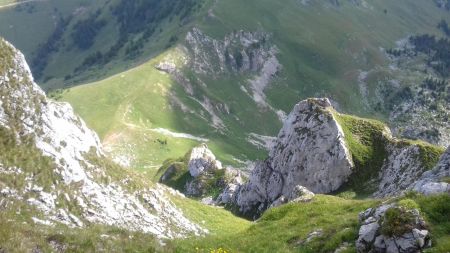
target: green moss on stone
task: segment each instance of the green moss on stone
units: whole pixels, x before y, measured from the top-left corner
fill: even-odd
[[[349,181],[344,188],[354,191],[361,195],[366,195],[374,191],[375,184],[366,184],[371,180],[376,178],[383,164],[384,160],[387,156],[386,146],[387,140],[385,133],[386,126],[380,121],[364,119],[353,116],[341,114],[334,112],[334,116],[342,128],[345,136],[345,140],[347,147],[351,153],[354,164],[354,172]]]

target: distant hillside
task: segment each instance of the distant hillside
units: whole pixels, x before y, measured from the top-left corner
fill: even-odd
[[[349,192],[333,196],[311,194],[305,202],[294,202],[279,207],[273,206],[256,221],[252,222],[235,216],[222,208],[187,199],[181,194],[162,185],[152,183],[149,174],[126,169],[110,161],[96,135],[74,112],[69,104],[50,100],[34,81],[24,56],[9,43],[0,38],[0,252],[7,252],[274,252],[366,252],[371,249],[394,249],[400,252],[416,251],[426,248],[427,252],[447,252],[450,247],[449,228],[450,196],[446,194],[427,196],[408,191],[404,196],[383,201],[370,199],[358,200]],[[324,163],[322,168],[335,170],[333,157],[342,160],[342,153],[334,153],[326,144],[346,145],[358,170],[370,170],[368,179],[375,175],[373,169],[384,155],[378,156],[379,137],[386,133],[385,126],[379,122],[338,114],[332,109],[329,101],[312,99],[298,105],[286,122],[268,161],[276,159],[275,168],[290,169],[282,165],[305,155],[304,148],[311,152],[306,155],[315,158],[317,144],[325,148],[318,151],[325,160],[311,159]],[[137,83],[140,87],[124,95],[137,106],[143,86],[157,95],[168,91],[160,81],[183,77],[170,62],[157,58],[156,71],[153,62],[99,83],[79,88],[91,87],[96,90],[103,85],[123,85],[123,81],[115,83],[110,81],[133,73],[137,80],[145,80],[145,70],[157,80],[156,86],[148,87],[144,81]],[[394,159],[392,164],[397,173],[386,173],[391,181],[403,184],[391,175],[401,176],[412,169],[408,166],[420,161],[420,173],[433,167],[442,149],[418,142],[411,143],[412,150],[400,142],[412,159]],[[430,171],[425,172],[416,186],[426,194],[449,191],[450,148],[440,159],[437,166]],[[138,111],[125,107],[117,119],[128,128],[144,131],[142,135],[137,135],[144,143],[149,141],[146,131],[194,141],[204,141],[204,137],[172,132],[159,128],[150,131],[151,123],[142,121]],[[197,152],[192,151],[189,159],[214,159],[210,152],[205,152],[205,145]],[[314,184],[326,185],[329,175],[311,175],[307,178]],[[119,92],[109,100],[100,100],[98,105],[89,105],[92,110],[105,104],[116,105],[115,97],[121,98]],[[202,161],[195,161],[198,173],[207,172]],[[326,108],[300,105],[326,102]],[[160,138],[157,143],[164,147],[171,142]],[[276,176],[260,178],[280,183]],[[307,146],[297,145],[303,138],[308,139]],[[131,152],[138,145],[126,143]],[[119,139],[126,131],[110,137]],[[222,166],[216,161],[212,164],[217,169]],[[270,191],[271,196],[278,197],[277,191]],[[386,158],[387,166],[391,166],[390,158]],[[267,139],[266,146],[271,146],[271,139]],[[52,96],[76,94],[69,92]],[[147,99],[164,98],[156,95]],[[265,172],[275,172],[270,167]],[[108,126],[108,121],[100,126]]]
[[[165,158],[181,156],[188,147],[208,139],[210,147],[226,162],[242,166],[244,161],[264,157],[271,140],[278,130],[285,115],[296,102],[307,97],[329,96],[338,111],[378,118],[392,125],[395,134],[422,139],[446,146],[449,142],[448,124],[443,119],[448,113],[445,83],[438,101],[431,96],[423,100],[421,94],[435,94],[437,90],[423,85],[430,77],[441,81],[447,78],[426,64],[428,56],[417,53],[417,57],[395,56],[389,53],[399,47],[413,45],[407,36],[433,33],[438,38],[445,36],[438,24],[448,17],[448,12],[439,8],[434,1],[329,1],[215,1],[205,14],[191,24],[195,27],[177,32],[178,43],[143,65],[99,82],[74,88],[62,95],[63,99],[72,103],[94,129],[98,130],[103,140],[117,156],[122,157],[141,167],[160,164]],[[177,138],[174,133],[186,133],[198,138]],[[130,142],[139,153],[130,157]],[[428,108],[436,108],[436,113],[428,114]],[[407,126],[413,118],[415,127]],[[163,146],[158,140],[167,140]]]
[[[29,60],[34,74],[45,89],[61,88],[77,84],[87,79],[92,80],[115,72],[122,71],[147,59],[176,43],[177,39],[176,35],[190,22],[203,5],[204,1],[182,1],[178,0],[162,1],[157,0],[143,1],[106,0],[94,1],[77,0],[71,1],[45,0],[41,1],[23,1],[23,3],[0,9],[0,35],[13,42],[23,51]]]
[[[107,148],[124,164],[145,168],[160,165],[165,158],[182,155],[186,149],[206,140],[214,151],[226,162],[241,166],[247,161],[264,156],[285,115],[296,102],[308,97],[329,97],[337,110],[361,116],[370,116],[389,123],[396,135],[422,139],[444,146],[450,144],[449,110],[447,49],[431,54],[441,38],[445,38],[445,26],[450,20],[445,1],[432,0],[416,1],[409,0],[389,1],[342,0],[338,1],[290,0],[277,1],[261,0],[197,1],[161,0],[62,1],[51,0],[25,3],[11,8],[0,9],[0,33],[23,49],[41,86],[48,91],[97,80],[101,81],[74,88],[61,95],[61,90],[52,93],[53,97],[69,101],[75,108],[100,135]],[[422,44],[420,37],[428,34],[435,37],[435,44]]]

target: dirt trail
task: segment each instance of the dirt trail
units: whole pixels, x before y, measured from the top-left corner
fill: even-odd
[[[200,142],[208,142],[209,140],[205,138],[195,136],[190,134],[173,132],[167,129],[163,128],[150,128],[134,124],[127,121],[128,115],[129,114],[131,105],[128,104],[125,108],[124,112],[122,115],[121,119],[121,123],[128,127],[128,128],[141,130],[142,131],[149,131],[167,136],[169,136],[175,138],[181,138],[194,140]]]

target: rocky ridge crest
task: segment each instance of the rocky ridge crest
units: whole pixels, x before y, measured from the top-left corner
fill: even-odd
[[[286,120],[270,153],[268,159],[257,164],[251,174],[248,183],[240,187],[237,193],[236,202],[241,212],[246,213],[256,211],[261,212],[278,200],[285,199],[292,200],[293,191],[296,187],[303,186],[317,193],[328,193],[336,190],[344,183],[352,172],[353,162],[344,140],[344,133],[330,111],[331,105],[328,99],[312,99],[303,101],[296,105]]]
[[[410,189],[423,176],[423,186],[438,174],[441,178],[448,174],[448,163],[445,154],[441,160],[442,165],[430,172],[435,158],[440,156],[440,148],[424,143],[397,139],[392,136],[388,128],[380,123],[376,123],[379,131],[375,136],[365,136],[358,126],[351,126],[356,132],[349,131],[345,132],[342,124],[350,124],[339,119],[341,115],[335,111],[328,99],[307,99],[296,105],[286,120],[268,157],[265,161],[257,162],[246,183],[240,185],[230,184],[223,193],[224,198],[219,199],[222,204],[235,205],[243,215],[258,217],[265,209],[295,200],[300,195],[295,192],[301,192],[300,196],[307,196],[306,201],[310,200],[316,193],[333,193],[345,187],[353,177],[361,177],[358,173],[366,168],[354,163],[353,142],[366,143],[368,138],[373,138],[383,150],[382,154],[375,153],[371,155],[382,155],[378,172],[369,178],[357,178],[352,180],[367,180],[366,184],[376,186],[372,192],[374,197],[388,197],[397,196]],[[376,124],[355,117],[353,124]],[[446,190],[447,184],[439,182],[439,188],[441,192]]]
[[[11,143],[28,145],[29,149],[37,149],[43,159],[49,159],[48,166],[36,168],[32,171],[14,166],[0,159],[0,175],[6,180],[0,180],[1,204],[3,208],[13,207],[16,201],[23,201],[40,211],[33,220],[42,224],[62,223],[74,227],[82,227],[94,223],[109,225],[135,231],[140,231],[153,234],[158,237],[178,237],[193,233],[198,234],[206,233],[204,229],[188,220],[178,208],[169,200],[169,196],[176,193],[160,185],[150,185],[131,177],[123,178],[116,178],[110,173],[123,168],[108,162],[103,154],[102,147],[98,138],[74,112],[69,104],[55,102],[46,98],[44,92],[33,82],[33,78],[23,55],[6,41],[0,39],[0,96],[0,130],[16,138]],[[16,184],[7,181],[7,174],[23,182]],[[49,179],[40,178],[41,173],[49,175]],[[137,185],[142,185],[136,190],[129,190]]]

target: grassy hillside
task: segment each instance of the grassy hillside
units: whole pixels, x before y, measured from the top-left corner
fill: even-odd
[[[305,6],[294,0],[278,1],[248,1],[244,4],[240,1],[218,1],[214,9],[217,18],[210,22],[205,22],[200,25],[207,33],[219,38],[235,29],[253,30],[262,29],[273,34],[274,42],[280,50],[280,60],[283,66],[281,82],[274,84],[268,92],[269,99],[276,107],[289,111],[291,106],[301,98],[323,95],[329,95],[339,103],[344,109],[351,109],[353,113],[363,113],[361,106],[361,99],[355,75],[361,70],[369,70],[377,66],[386,64],[386,59],[380,51],[380,47],[389,48],[393,46],[395,41],[412,34],[433,33],[438,34],[437,25],[441,18],[448,18],[448,14],[443,10],[437,9],[433,1],[412,1],[408,0],[394,1],[379,0],[368,3],[369,7],[356,6],[349,1],[341,1],[339,8],[330,4],[326,5],[326,1],[310,1],[311,5]]]
[[[289,204],[281,207],[268,210],[262,217],[248,228],[242,231],[238,230],[231,234],[213,235],[202,238],[183,240],[179,240],[169,244],[173,252],[221,252],[217,249],[222,249],[228,252],[332,252],[343,245],[347,245],[343,252],[355,252],[354,243],[358,236],[358,213],[370,207],[376,206],[379,202],[371,200],[360,201],[352,200],[346,200],[335,197],[318,195],[312,202],[304,204]],[[448,242],[449,236],[449,222],[448,215],[449,207],[447,203],[450,199],[448,195],[430,197],[409,196],[416,202],[423,213],[432,230],[434,247],[426,252],[445,252],[449,250],[450,246]],[[322,235],[307,241],[310,234],[315,231],[321,231]]]
[[[16,252],[28,251],[37,248],[44,251],[55,250],[62,247],[68,252],[96,252],[100,251],[117,252],[221,252],[225,251],[230,253],[239,252],[331,252],[346,244],[346,252],[355,252],[354,243],[358,235],[358,213],[370,207],[376,206],[379,202],[368,200],[364,201],[346,200],[335,197],[318,195],[312,202],[304,204],[290,204],[267,211],[261,219],[253,223],[237,218],[222,209],[206,206],[194,201],[176,198],[172,199],[184,212],[190,219],[202,224],[211,232],[208,236],[167,241],[162,245],[149,235],[122,230],[113,227],[97,226],[92,226],[82,229],[69,229],[63,226],[50,227],[37,224],[29,225],[31,210],[23,211],[23,215],[19,217],[13,212],[0,212],[0,244],[5,250],[12,249]],[[448,216],[450,199],[448,195],[429,197],[415,196],[407,196],[417,203],[430,227],[432,233],[433,247],[425,252],[447,252],[450,248],[449,242],[450,226]],[[306,242],[306,238],[314,231],[321,231],[322,235]]]
[[[411,146],[417,146],[419,150],[420,161],[425,171],[433,169],[446,149],[423,141],[416,141],[405,139],[394,139],[391,135],[390,130],[386,124],[376,120],[360,118],[355,116],[341,114],[334,111],[334,116],[344,131],[346,144],[352,156],[352,159],[355,165],[354,173],[346,184],[339,190],[340,194],[348,194],[348,191],[355,193],[358,198],[363,198],[371,195],[377,189],[379,173],[385,161],[389,157],[388,146],[398,146],[402,147]]]
[[[122,0],[111,0],[89,1],[83,0],[67,1],[49,0],[47,1],[26,1],[11,7],[0,9],[0,35],[15,44],[27,57],[33,70],[35,78],[40,82],[42,87],[48,90],[70,86],[91,80],[97,80],[103,77],[126,70],[147,60],[171,46],[178,40],[177,35],[183,33],[184,27],[195,19],[196,15],[201,12],[204,1],[181,1],[177,0],[163,1],[155,0],[130,2]]]
[[[154,166],[158,167],[166,158],[182,156],[189,149],[208,139],[208,144],[219,155],[221,159],[230,163],[235,162],[230,155],[235,155],[243,160],[263,157],[264,152],[254,152],[251,145],[245,141],[245,136],[242,129],[236,129],[233,139],[214,130],[200,113],[205,114],[202,109],[193,99],[186,96],[179,96],[183,102],[190,105],[193,110],[187,114],[173,104],[170,98],[182,92],[181,88],[165,73],[157,70],[153,67],[164,57],[179,58],[179,50],[171,50],[138,67],[98,82],[73,88],[58,95],[64,100],[70,102],[91,128],[95,129],[100,136],[107,149],[111,149],[113,154],[120,157],[124,156],[135,167],[143,169]],[[174,133],[186,133],[190,135],[185,138],[178,138],[159,130],[166,129]],[[249,156],[241,156],[237,154],[249,154]]]
[[[178,133],[184,133],[209,140],[209,146],[225,163],[238,164],[235,159],[252,160],[265,157],[266,150],[251,143],[253,134],[263,135],[258,139],[276,135],[281,125],[275,110],[281,110],[288,113],[296,102],[307,97],[328,96],[338,103],[339,110],[359,115],[380,118],[387,121],[389,111],[377,111],[367,104],[366,90],[371,97],[376,97],[378,86],[393,81],[402,87],[422,82],[423,75],[403,75],[400,71],[390,72],[390,62],[380,48],[391,48],[395,46],[395,42],[412,34],[429,33],[440,34],[437,25],[442,18],[448,18],[448,13],[436,7],[434,1],[395,1],[379,0],[370,2],[366,7],[345,1],[339,7],[326,2],[311,1],[308,5],[292,0],[276,1],[207,1],[190,25],[175,29],[178,39],[176,45],[138,67],[103,80],[74,88],[62,95],[62,100],[71,102],[78,113],[101,135],[103,142],[117,154],[130,155],[126,145],[132,146],[137,150],[133,164],[142,167],[156,166],[169,157],[178,157],[201,140],[178,138],[154,129],[162,128]],[[261,73],[226,70],[222,73],[199,73],[193,65],[180,63],[182,78],[173,75],[169,76],[153,67],[162,61],[182,61],[192,56],[193,50],[183,37],[193,24],[206,34],[204,40],[215,40],[220,44],[228,34],[241,29],[249,32],[262,31],[268,34],[267,45],[276,47],[278,51],[276,55],[281,67],[264,91],[268,107],[261,107],[249,93],[252,88],[249,81]],[[361,86],[360,75],[369,71],[367,83]],[[219,129],[213,126],[217,116],[225,128]],[[149,48],[149,52],[144,50],[142,55],[148,57],[158,52]],[[202,45],[195,45],[201,50],[211,50]],[[167,140],[167,145],[160,145],[159,140]],[[216,51],[204,51],[212,57]],[[189,91],[184,82],[188,82],[193,91]],[[110,69],[107,65],[96,72]],[[213,66],[217,62],[207,62]]]

